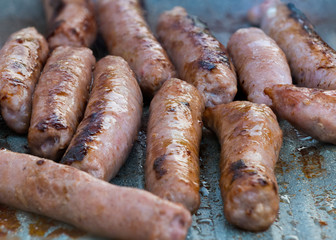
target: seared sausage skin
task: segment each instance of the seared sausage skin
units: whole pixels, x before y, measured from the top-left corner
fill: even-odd
[[[219,104],[231,102],[237,93],[237,82],[235,72],[232,64],[226,52],[225,47],[212,36],[205,24],[195,17],[188,15],[186,11],[181,7],[176,7],[171,10],[163,13],[160,17],[158,22],[157,31],[160,40],[177,68],[179,76],[184,80],[194,85],[204,97],[206,107],[212,107]]]
[[[205,124],[215,131],[221,144],[220,176],[220,185],[224,206],[224,213],[228,221],[240,228],[251,231],[261,231],[266,229],[275,221],[279,207],[278,187],[274,173],[274,169],[282,143],[282,132],[278,124],[276,117],[270,108],[263,104],[260,105],[245,101],[238,101],[227,104],[218,105],[214,108],[206,109],[204,116]]]
[[[292,3],[285,4],[277,0],[266,0],[264,3],[254,8],[249,12],[249,16],[252,22],[260,24],[262,29],[271,37],[273,38],[282,49],[286,55],[293,75],[299,86],[327,89],[336,89],[336,52],[328,44],[323,41],[315,31],[312,25],[304,14],[297,9]]]
[[[183,204],[189,211],[194,212],[198,209],[200,203],[199,188],[199,148],[202,132],[202,114],[204,110],[204,103],[201,96],[195,87],[179,79],[172,78],[164,83],[162,87],[152,100],[150,106],[150,115],[148,124],[147,139],[147,150],[145,168],[146,189],[162,198]]]
[[[32,153],[39,156],[55,160],[64,152],[70,142],[79,122],[83,115],[89,92],[89,87],[91,82],[92,68],[95,63],[95,59],[90,49],[65,46],[60,46],[53,51],[45,66],[38,83],[33,98],[33,102],[31,123],[28,134],[28,141],[29,147]]]
[[[142,113],[142,94],[134,74],[125,60],[120,57],[112,56],[108,56],[98,61],[95,67],[93,86],[83,120],[79,125],[77,130],[61,162],[72,166],[87,172],[96,177],[107,181],[114,177],[126,159],[131,149],[138,132],[140,126]]]
[[[10,128],[19,133],[27,133],[30,121],[32,100],[33,93],[42,68],[48,54],[48,44],[42,35],[37,32],[35,28],[29,27],[16,32],[11,35],[0,51],[0,96],[1,114],[6,123]]]
[[[95,19],[94,8],[93,4],[91,0],[43,0],[49,31],[47,38],[50,48],[53,49],[60,46],[89,47],[95,40],[97,32],[97,24]]]
[[[290,122],[293,126],[311,136],[321,141],[336,144],[336,92],[333,90],[314,89],[297,87],[293,85],[275,85],[270,88],[266,88],[265,92],[273,101],[272,107],[280,117]]]
[[[68,223],[88,232],[113,239],[175,239],[180,240],[185,239],[191,220],[190,213],[183,207],[160,198],[146,191],[134,188],[120,187],[95,178],[84,172],[69,166],[58,164],[52,161],[29,155],[16,153],[6,150],[0,150],[0,202],[23,210],[40,214]]]
[[[292,80],[290,70],[285,55],[275,42],[275,41],[266,35],[261,29],[255,28],[244,28],[236,31],[229,40],[227,47],[236,69],[238,76],[239,82],[243,89],[247,94],[248,100],[257,103],[263,103],[269,106],[273,103],[268,96],[264,94],[264,88],[277,84],[292,84]]]
[[[129,64],[132,69],[135,73],[140,86],[145,96],[152,97],[156,91],[160,88],[164,81],[176,76],[176,72],[165,51],[155,38],[149,28],[143,16],[142,10],[138,0],[98,0],[97,4],[98,12],[97,14],[100,30],[111,54],[123,57]]]

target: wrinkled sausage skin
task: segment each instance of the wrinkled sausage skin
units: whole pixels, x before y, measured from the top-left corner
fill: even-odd
[[[182,80],[174,78],[165,82],[153,99],[150,106],[150,115],[148,124],[147,139],[147,150],[145,168],[146,189],[162,198],[183,204],[189,211],[194,212],[198,209],[200,203],[199,186],[199,148],[202,132],[202,114],[204,110],[204,103],[201,96],[195,87]]]
[[[174,67],[168,57],[165,51],[155,38],[149,28],[143,16],[142,10],[138,0],[97,0],[97,13],[100,30],[108,48],[110,54],[123,57],[129,64],[132,69],[135,73],[140,86],[145,96],[149,98],[153,97],[156,92],[166,80],[176,76],[176,72]]]
[[[97,30],[97,26],[95,18],[94,7],[92,0],[43,0],[49,31],[47,38],[50,48],[53,49],[59,46],[88,47],[90,47],[96,38]]]
[[[267,0],[260,5],[253,8],[249,13],[250,21],[260,25],[267,35],[273,38],[285,53],[287,58],[293,75],[298,85],[304,87],[328,89],[336,89],[336,51],[326,44],[315,31],[313,26],[304,14],[291,3],[286,4],[276,0]]]
[[[186,237],[191,221],[190,213],[183,207],[160,198],[144,190],[117,186],[98,179],[80,170],[48,160],[26,154],[21,154],[1,149],[0,154],[0,203],[53,218],[73,225],[85,231],[112,239],[158,240],[182,240]]]
[[[205,24],[195,17],[188,15],[186,11],[181,7],[176,7],[171,10],[165,12],[160,16],[157,27],[157,33],[160,40],[177,68],[180,78],[194,85],[200,92],[204,96],[206,107],[211,107],[223,103],[227,103],[233,100],[237,92],[237,82],[235,72],[232,64],[226,52],[225,47],[212,36]]]
[[[142,94],[133,72],[130,68],[125,60],[120,57],[112,56],[108,56],[98,61],[95,67],[93,86],[83,120],[80,124],[61,162],[72,166],[87,172],[98,178],[108,181],[115,176],[127,157],[132,147],[140,126],[142,113]]]
[[[0,52],[0,96],[1,114],[8,126],[15,131],[22,134],[27,133],[29,127],[31,114],[32,96],[42,68],[48,54],[48,44],[42,35],[37,32],[35,28],[29,27],[21,30],[12,34],[2,48]]]
[[[54,160],[58,159],[65,150],[70,142],[79,122],[82,118],[89,93],[89,89],[92,76],[92,68],[95,63],[95,59],[90,49],[82,47],[81,48],[65,46],[60,46],[53,51],[45,66],[38,83],[33,97],[32,114],[31,122],[28,134],[28,142],[31,152],[36,155]]]
[[[315,138],[321,141],[336,144],[336,94],[335,90],[330,90],[314,89],[297,87],[293,85],[275,85],[270,88],[266,88],[265,92],[273,101],[272,107],[281,118],[285,119],[298,129]]]
[[[261,231],[266,229],[275,221],[279,207],[278,187],[274,173],[274,169],[282,143],[282,132],[278,124],[276,117],[270,108],[263,104],[256,104],[245,101],[236,101],[231,103],[219,105],[214,108],[207,108],[204,114],[204,120],[206,125],[216,132],[221,145],[220,172],[220,185],[224,206],[224,214],[229,222],[240,228],[251,231]]]
[[[290,70],[285,55],[275,42],[275,41],[266,35],[261,29],[255,28],[244,28],[236,31],[231,37],[228,43],[228,50],[235,66],[238,76],[239,82],[243,89],[247,94],[248,100],[257,103],[263,103],[269,106],[272,104],[271,98],[264,94],[264,88],[277,84],[292,84],[292,80]]]

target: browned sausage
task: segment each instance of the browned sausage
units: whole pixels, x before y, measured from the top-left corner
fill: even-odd
[[[32,96],[43,65],[47,57],[48,52],[48,46],[46,41],[42,35],[37,32],[35,28],[29,27],[21,30],[12,34],[2,48],[0,52],[0,94],[1,114],[8,126],[15,131],[19,133],[26,133],[29,127],[31,112]]]
[[[277,84],[292,84],[292,80],[290,70],[285,55],[275,42],[275,41],[266,35],[261,29],[255,28],[244,28],[236,31],[231,37],[228,43],[228,50],[236,68],[240,84],[247,95],[248,100],[257,103],[263,103],[269,106],[273,103],[268,96],[264,94],[264,88]]]
[[[212,107],[222,103],[226,103],[232,101],[236,94],[237,90],[237,82],[235,72],[232,64],[226,53],[225,47],[212,36],[205,24],[196,18],[187,14],[187,12],[181,7],[175,7],[170,11],[164,12],[159,19],[157,29],[157,33],[163,45],[166,49],[176,67],[181,78],[194,85],[204,97],[206,107]]]
[[[195,87],[181,80],[174,78],[165,82],[162,87],[152,100],[150,106],[150,114],[148,126],[147,141],[147,150],[145,168],[146,189],[155,194],[161,197],[172,201],[181,203],[193,213],[198,209],[200,203],[199,188],[199,148],[202,132],[202,114],[204,110],[204,103],[201,96]]]
[[[293,85],[275,85],[270,88],[266,88],[265,92],[273,101],[272,107],[279,116],[285,119],[298,129],[321,141],[336,144],[336,90],[331,90],[313,89],[297,87]]]
[[[260,24],[262,29],[271,37],[273,38],[282,49],[286,55],[293,75],[299,86],[327,89],[336,89],[336,52],[321,39],[306,16],[291,3],[285,4],[278,0],[267,0],[260,5],[253,8],[249,13],[250,20],[256,24]]]
[[[93,4],[91,0],[43,0],[45,10],[48,24],[49,32],[47,39],[48,39],[49,46],[52,50],[58,46],[65,46],[63,45],[78,47],[89,47],[95,40],[97,32],[97,26],[95,18]]]
[[[276,117],[270,108],[263,104],[259,105],[250,102],[238,101],[227,104],[219,105],[212,109],[207,109],[204,114],[204,119],[206,124],[217,133],[221,145],[221,149],[220,172],[221,170],[220,185],[224,206],[224,212],[228,221],[240,228],[252,231],[259,231],[267,229],[275,220],[279,207],[278,187],[274,173],[275,164],[279,156],[279,152],[282,144],[282,132],[278,124]]]
[[[115,239],[177,239],[185,239],[189,227],[191,223],[191,217],[188,211],[181,206],[162,199],[143,190],[116,186],[93,177],[86,173],[69,166],[58,164],[52,161],[25,154],[16,153],[6,150],[0,150],[0,202],[23,210],[40,214],[69,223],[88,232]]]
[[[126,61],[120,57],[108,56],[99,61],[95,66],[93,87],[85,113],[84,118],[80,124],[61,162],[72,166],[87,172],[100,179],[109,180],[114,177],[126,159],[131,149],[138,132],[140,126],[142,111],[142,94],[133,72],[129,67]]]
[[[135,73],[139,82],[141,88],[145,95],[152,97],[156,91],[160,88],[164,81],[176,76],[175,70],[166,53],[153,35],[144,19],[141,7],[138,0],[98,0],[97,4],[98,8],[98,17],[100,30],[111,54],[123,57],[129,64]]]
[[[33,98],[33,102],[31,123],[28,134],[28,144],[33,154],[55,160],[64,152],[70,142],[79,122],[83,115],[89,92],[89,88],[91,80],[92,68],[95,63],[95,59],[90,49],[65,46],[60,46],[53,51],[46,64],[36,88]]]

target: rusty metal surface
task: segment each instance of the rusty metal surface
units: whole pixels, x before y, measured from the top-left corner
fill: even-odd
[[[193,222],[187,238],[191,240],[202,239],[264,239],[287,240],[310,239],[336,239],[336,146],[321,143],[297,131],[286,122],[281,120],[281,126],[284,132],[284,141],[279,160],[276,167],[276,171],[280,194],[280,209],[278,218],[271,228],[261,233],[252,233],[239,230],[228,224],[224,217],[222,202],[218,185],[219,175],[218,167],[220,147],[214,134],[208,130],[204,129],[200,155],[201,173],[201,207],[193,217]],[[234,1],[214,0],[172,0],[168,1],[150,0],[143,0],[144,5],[147,11],[147,18],[151,27],[155,29],[157,18],[162,11],[170,9],[176,5],[182,5],[192,14],[197,15],[208,24],[213,33],[222,43],[226,44],[230,35],[240,27],[248,26],[245,16],[247,10],[260,0],[238,0]],[[100,239],[65,224],[53,220],[0,205],[0,239],[91,239]],[[0,0],[0,47],[10,34],[23,27],[34,26],[44,34],[46,29],[44,15],[40,0]],[[336,1],[297,0],[293,1],[311,20],[320,34],[331,46],[336,47],[336,29],[333,25],[336,21]],[[148,106],[144,110],[143,124],[135,145],[126,163],[112,183],[125,186],[144,188],[143,163],[145,158],[146,122],[148,115]],[[26,136],[17,135],[8,129],[0,118],[0,146],[19,152],[28,152]],[[103,56],[106,52],[99,50],[103,47],[99,43],[93,47],[98,55]]]

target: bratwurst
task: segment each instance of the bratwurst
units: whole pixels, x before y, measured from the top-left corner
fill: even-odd
[[[202,132],[202,114],[204,110],[204,104],[203,99],[196,88],[187,82],[175,78],[166,81],[150,103],[150,115],[148,124],[147,139],[147,150],[145,168],[146,189],[155,194],[161,197],[172,201],[181,203],[193,213],[198,209],[200,203],[199,186],[199,148]]]
[[[0,52],[0,96],[1,114],[6,123],[10,128],[19,133],[27,133],[29,127],[31,114],[32,98],[36,83],[37,83],[41,70],[49,52],[47,43],[44,37],[33,27],[28,27],[12,34],[2,48]]]
[[[180,78],[194,85],[200,92],[204,98],[206,107],[212,107],[219,104],[231,102],[237,93],[237,82],[235,72],[232,64],[227,54],[224,46],[212,36],[209,30],[205,24],[195,17],[188,15],[184,8],[180,7],[176,7],[171,10],[164,12],[160,17],[158,22],[157,31],[160,40],[177,68]]]
[[[89,47],[95,40],[97,32],[97,26],[94,13],[94,8],[92,0],[43,0],[49,31],[47,38],[50,48],[53,49],[60,46]]]
[[[265,92],[273,101],[272,107],[281,118],[285,119],[298,129],[315,138],[321,141],[336,144],[336,90],[328,90],[316,89],[297,87],[293,85],[275,85],[265,89]]]
[[[103,179],[107,181],[114,177],[126,159],[131,149],[138,132],[140,125],[142,113],[142,94],[133,72],[125,60],[120,57],[112,56],[106,56],[95,65],[93,86],[85,113],[84,118],[80,124],[61,162],[72,166],[87,172],[98,178]]]
[[[222,197],[224,204],[224,214],[229,222],[243,229],[253,231],[261,231],[266,229],[275,221],[279,207],[278,187],[274,173],[274,169],[282,143],[282,132],[280,128],[275,115],[270,108],[263,104],[256,104],[245,101],[236,101],[231,103],[219,105],[214,108],[207,108],[204,114],[204,118],[206,125],[216,132],[221,145],[220,175],[220,185]]]
[[[336,52],[321,39],[306,16],[291,3],[285,4],[278,0],[267,0],[260,5],[253,8],[249,13],[250,21],[254,23],[259,24],[266,34],[273,38],[284,52],[288,60],[294,78],[299,86],[314,88],[331,89],[336,89]]]
[[[227,47],[236,69],[240,84],[247,95],[248,100],[257,103],[263,103],[269,106],[273,103],[268,96],[264,94],[264,90],[266,87],[270,87],[276,84],[292,84],[292,80],[290,70],[285,55],[275,42],[275,41],[266,35],[261,29],[255,28],[244,28],[236,31],[229,40]]]
[[[52,161],[25,154],[16,153],[6,150],[0,150],[0,202],[23,210],[40,214],[68,223],[88,232],[113,239],[163,239],[180,240],[185,239],[191,220],[190,213],[183,207],[162,199],[144,190],[116,186],[96,178],[84,172],[69,166],[58,164]]]
[[[145,96],[151,98],[166,80],[176,76],[176,72],[165,51],[155,38],[149,28],[144,18],[140,4],[138,0],[97,0],[97,13],[100,30],[109,50],[110,54],[123,57],[129,64],[136,75],[140,86]]]
[[[82,47],[78,47],[60,46],[53,51],[44,68],[34,94],[33,99],[32,114],[31,123],[28,134],[28,141],[29,147],[32,153],[39,156],[55,160],[59,158],[66,149],[83,115],[89,93],[89,89],[92,77],[92,69],[95,63],[95,59],[90,49]]]

